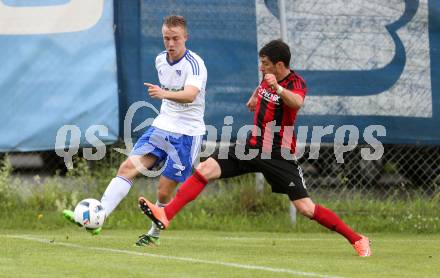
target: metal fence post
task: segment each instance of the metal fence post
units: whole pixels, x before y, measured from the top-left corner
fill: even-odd
[[[284,42],[288,43],[287,28],[286,15],[285,0],[278,0],[278,5],[279,17],[280,25],[281,37]],[[290,204],[290,208],[289,212],[290,212],[291,223],[294,224],[296,223],[296,210],[295,205],[294,207],[291,201]]]

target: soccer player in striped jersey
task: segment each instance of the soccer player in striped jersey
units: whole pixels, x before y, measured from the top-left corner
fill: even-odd
[[[142,211],[162,229],[167,228],[171,219],[188,203],[195,199],[201,192],[209,181],[220,178],[232,177],[252,172],[261,172],[271,186],[272,192],[286,194],[300,213],[331,230],[335,231],[345,237],[353,246],[359,256],[366,257],[371,255],[370,243],[368,238],[355,232],[348,226],[331,210],[313,202],[308,194],[300,166],[294,157],[296,145],[296,140],[293,128],[298,111],[303,105],[307,90],[304,80],[289,67],[291,55],[288,45],[280,40],[274,40],[265,45],[259,52],[260,68],[264,78],[250,98],[247,104],[248,109],[254,112],[254,128],[243,149],[248,154],[240,153],[239,144],[232,146],[227,154],[223,155],[220,150],[205,161],[198,165],[193,175],[182,184],[178,190],[174,199],[164,208],[156,206],[143,197],[139,197],[139,204]],[[250,157],[251,151],[255,155]]]
[[[207,70],[201,57],[186,48],[186,42],[189,37],[185,17],[173,15],[165,18],[162,27],[162,32],[165,50],[156,57],[155,64],[158,74],[160,85],[144,83],[151,98],[162,100],[160,112],[153,122],[151,127],[139,138],[128,158],[120,165],[116,177],[111,180],[102,197],[101,202],[108,217],[116,207],[128,193],[132,185],[133,179],[142,171],[164,163],[157,190],[157,206],[162,207],[169,202],[176,187],[191,175],[193,163],[199,154],[202,138],[205,133],[204,115],[205,105],[205,90],[207,79]],[[153,222],[151,229],[146,233],[140,236],[136,244],[140,245],[159,244],[159,230]],[[69,220],[73,221],[73,212],[65,209],[64,216]],[[96,234],[100,233],[100,228],[91,232]]]

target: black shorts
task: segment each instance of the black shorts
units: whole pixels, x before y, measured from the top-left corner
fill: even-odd
[[[308,195],[301,167],[296,160],[287,160],[280,158],[262,159],[260,155],[250,160],[240,160],[235,153],[235,144],[228,148],[227,159],[222,156],[219,157],[219,149],[217,148],[215,152],[211,157],[217,161],[220,166],[221,172],[220,178],[227,178],[255,172],[261,172],[267,181],[271,186],[272,192],[284,194],[288,195],[290,200],[296,200],[308,197]]]

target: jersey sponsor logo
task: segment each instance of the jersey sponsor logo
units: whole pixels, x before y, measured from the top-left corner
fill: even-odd
[[[277,105],[281,104],[280,103],[279,101],[280,97],[279,95],[271,93],[265,89],[264,89],[260,87],[259,94],[262,98],[269,102],[273,103]]]
[[[165,90],[175,92],[184,90],[184,87],[176,88],[171,88],[165,87],[165,86],[161,84],[161,88]]]

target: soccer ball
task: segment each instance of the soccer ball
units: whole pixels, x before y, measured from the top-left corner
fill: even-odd
[[[106,218],[106,213],[99,200],[88,198],[90,199],[85,199],[79,202],[75,208],[74,213],[74,218],[76,222],[86,228],[95,229],[100,227],[103,225]]]

